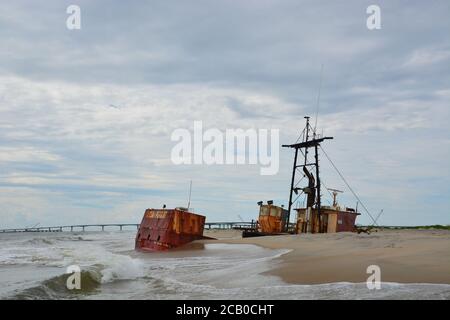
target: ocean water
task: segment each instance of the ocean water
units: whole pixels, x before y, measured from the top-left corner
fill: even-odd
[[[450,299],[450,285],[382,283],[382,290],[368,290],[365,283],[334,283],[315,285],[288,285],[276,277],[265,274],[279,263],[278,258],[289,250],[271,250],[252,245],[211,243],[189,245],[186,249],[163,253],[143,253],[134,251],[134,231],[111,232],[0,234],[0,299]],[[78,265],[81,269],[81,290],[68,290],[66,286],[67,275],[66,270],[69,265]]]

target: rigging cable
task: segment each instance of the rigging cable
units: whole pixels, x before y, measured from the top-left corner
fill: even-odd
[[[320,180],[321,182],[324,186],[327,191],[332,198],[333,198],[333,194],[331,193],[329,189],[326,185],[322,177]],[[326,200],[328,201],[327,198]]]
[[[375,224],[376,224],[376,221],[370,213],[369,211],[364,204],[353,190],[346,180],[342,174],[338,169],[334,163],[322,147],[319,145],[320,148],[323,152],[327,158],[330,162],[333,167],[354,196],[359,202],[366,212],[370,217]]]
[[[305,133],[305,127],[299,136],[295,143],[299,143],[298,142],[301,138],[303,140],[302,136],[303,137]]]

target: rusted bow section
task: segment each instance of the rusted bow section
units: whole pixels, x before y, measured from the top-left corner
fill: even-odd
[[[146,209],[136,237],[135,248],[139,250],[150,251],[162,251],[181,246],[195,240],[209,238],[203,236],[205,221],[205,216],[200,215],[189,212],[184,208],[177,208],[173,209]]]

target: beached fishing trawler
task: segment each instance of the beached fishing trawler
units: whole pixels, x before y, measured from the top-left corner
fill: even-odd
[[[289,225],[289,217],[293,204],[302,196],[304,196],[306,206],[294,209],[297,213],[297,218],[295,222],[295,233],[319,233],[350,232],[355,231],[355,225],[356,217],[361,214],[352,208],[342,207],[337,203],[336,198],[337,194],[343,191],[327,188],[328,192],[333,192],[333,203],[330,207],[322,205],[321,183],[319,172],[319,155],[318,150],[322,141],[333,139],[333,137],[322,137],[316,133],[315,128],[312,128],[309,122],[310,117],[305,117],[306,121],[306,125],[301,136],[301,142],[289,145],[283,145],[283,147],[291,148],[295,150],[288,207],[288,218],[287,225]],[[305,177],[307,180],[307,185],[303,187],[298,187]],[[314,154],[311,161],[307,156],[312,148]],[[299,168],[301,167],[303,175],[298,179]],[[298,160],[299,152],[303,155],[303,159]],[[297,196],[293,200],[293,194]]]
[[[309,122],[309,117],[305,117],[306,121],[306,125],[297,143],[289,145],[282,145],[285,147],[291,148],[295,150],[288,209],[273,205],[273,201],[268,201],[266,206],[262,201],[258,202],[260,208],[259,213],[258,221],[249,228],[245,229],[242,234],[243,237],[250,237],[270,235],[278,235],[292,233],[319,233],[350,232],[355,231],[355,222],[358,215],[357,209],[342,207],[337,203],[336,196],[342,191],[334,189],[326,188],[333,196],[333,204],[329,206],[322,205],[321,182],[319,172],[319,162],[318,149],[322,147],[320,145],[324,140],[334,139],[331,137],[320,137],[312,127]],[[297,202],[302,196],[304,200],[304,207],[293,208],[293,204]],[[293,209],[297,214],[294,222],[290,223],[290,214]],[[315,157],[308,158],[308,154],[312,148]],[[306,177],[306,185],[302,187],[301,183]],[[299,156],[300,152],[303,157],[301,160]],[[302,175],[298,178],[299,173]]]
[[[205,221],[205,216],[200,215],[189,212],[187,208],[178,207],[174,209],[147,209],[144,214],[143,218],[138,230],[135,241],[135,249],[146,251],[163,251],[178,247],[196,240],[207,238],[203,236]]]

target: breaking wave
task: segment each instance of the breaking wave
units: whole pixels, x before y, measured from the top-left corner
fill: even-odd
[[[29,300],[70,299],[77,299],[83,296],[95,293],[98,289],[101,283],[101,275],[94,271],[82,271],[80,275],[82,285],[80,290],[68,290],[66,284],[69,274],[65,274],[48,279],[37,285],[23,290],[15,294],[8,299]]]

